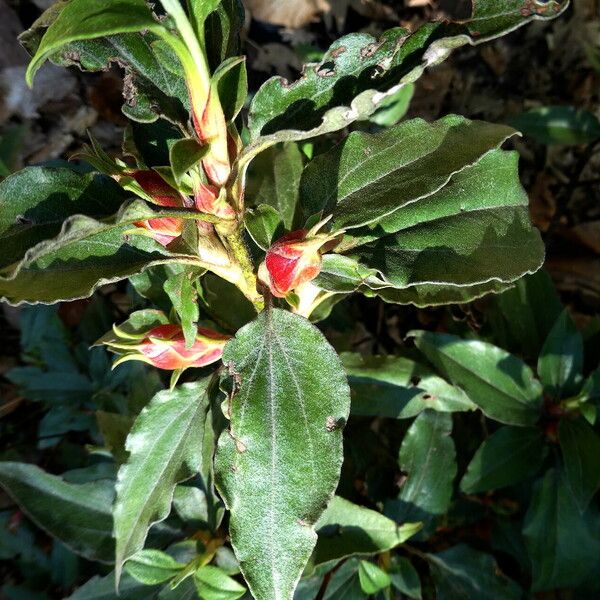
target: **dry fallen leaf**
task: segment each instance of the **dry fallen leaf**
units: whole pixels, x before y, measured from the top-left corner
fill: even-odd
[[[292,28],[297,28],[302,27],[316,20],[321,13],[329,10],[329,4],[324,0],[244,0],[244,4],[255,19],[261,21]]]

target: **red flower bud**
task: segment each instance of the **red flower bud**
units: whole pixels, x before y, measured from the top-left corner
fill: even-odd
[[[194,192],[196,209],[201,212],[211,214],[224,219],[233,219],[235,216],[235,212],[232,206],[219,196],[219,190],[215,187],[211,185],[202,183],[198,183]]]
[[[134,222],[136,226],[147,230],[148,235],[164,246],[166,246],[182,234],[183,228],[183,220],[177,218],[166,217]]]
[[[156,172],[152,170],[137,170],[126,174],[131,177],[139,184],[142,189],[157,205],[165,207],[179,207],[184,206],[183,197],[177,190],[173,188]]]
[[[322,260],[318,249],[330,239],[322,236],[309,237],[307,230],[298,230],[287,234],[272,245],[267,252],[265,262],[265,268],[261,268],[260,276],[269,287],[273,295],[277,297],[284,297],[291,291],[300,285],[313,279],[320,273]]]
[[[125,334],[115,326],[114,330],[118,339],[103,342],[108,346],[123,355],[116,361],[114,367],[126,361],[137,360],[145,362],[161,369],[170,370],[182,370],[192,367],[203,367],[220,360],[225,345],[230,337],[205,328],[199,328],[195,341],[191,348],[186,348],[184,336],[181,326],[176,324],[166,324],[157,326],[144,333],[136,334]]]

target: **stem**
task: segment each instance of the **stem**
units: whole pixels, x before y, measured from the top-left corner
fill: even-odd
[[[258,313],[264,309],[264,298],[256,291],[257,285],[257,279],[254,270],[254,266],[245,243],[242,236],[240,228],[236,228],[234,232],[226,236],[226,240],[236,261],[239,265],[243,274],[246,289],[241,289],[247,298],[251,301]]]

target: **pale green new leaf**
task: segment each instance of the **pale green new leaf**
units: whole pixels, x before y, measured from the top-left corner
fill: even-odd
[[[30,519],[50,535],[58,539],[75,552],[91,560],[111,563],[114,558],[114,542],[111,535],[112,527],[111,505],[114,495],[114,483],[108,480],[82,484],[71,484],[56,476],[45,472],[35,465],[3,461],[0,465],[0,485]]]
[[[370,595],[375,594],[380,591],[391,585],[391,579],[389,574],[373,563],[367,561],[361,560],[359,564],[358,572],[361,588],[366,594]]]
[[[350,400],[346,378],[338,357],[320,332],[304,318],[279,309],[267,309],[254,321],[240,330],[224,349],[223,361],[231,376],[234,389],[227,410],[231,426],[220,437],[215,462],[217,486],[230,511],[230,536],[244,576],[256,600],[291,600],[296,585],[314,547],[317,539],[314,526],[332,496],[338,481],[342,459],[342,429],[349,414]],[[308,356],[319,357],[317,362],[307,361]]]
[[[221,569],[215,566],[207,565],[199,568],[195,573],[194,577],[197,590],[200,597],[204,600],[235,600],[246,594],[246,588],[228,575]]]
[[[402,543],[417,532],[421,527],[421,523],[407,523],[400,525],[376,511],[355,504],[336,495],[326,510],[316,524],[318,539],[313,558],[314,565],[355,555],[371,555],[390,550]]]
[[[533,425],[540,419],[542,403],[542,389],[530,368],[518,358],[495,346],[478,340],[463,340],[453,335],[421,331],[412,331],[409,335],[414,337],[416,345],[432,364],[454,384],[462,388],[470,398],[487,416],[503,423],[521,426]]]
[[[127,439],[126,450],[130,453],[129,460],[119,470],[114,511],[114,535],[116,539],[116,570],[118,579],[124,562],[141,550],[151,525],[165,519],[169,512],[176,484],[192,476],[200,470],[202,463],[204,424],[208,410],[210,377],[197,382],[183,385],[173,390],[159,392],[139,415]]]
[[[151,549],[147,549],[139,552],[126,562],[125,566],[126,572],[138,581],[146,585],[155,585],[166,582],[179,574],[186,567],[167,554],[159,550]]]

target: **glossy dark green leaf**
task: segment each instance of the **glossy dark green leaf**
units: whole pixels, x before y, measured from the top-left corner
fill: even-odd
[[[46,473],[36,466],[22,463],[4,462],[0,464],[0,484],[33,522],[74,551],[91,560],[110,562],[114,559],[114,542],[112,538],[112,525],[111,506],[114,495],[114,486],[112,481],[101,481],[79,485],[67,483],[59,477]]]
[[[176,483],[188,478],[201,470],[204,426],[208,408],[208,390],[211,379],[207,378],[197,382],[183,385],[173,390],[159,392],[139,415],[127,440],[126,449],[130,454],[129,460],[119,471],[114,512],[116,547],[116,572],[120,573],[123,563],[141,550],[151,525],[165,519],[169,513]]]
[[[362,416],[379,416],[393,418],[411,418],[427,409],[443,412],[458,412],[475,410],[476,406],[461,389],[449,384],[424,365],[408,358],[388,356],[365,356],[354,353],[343,353],[341,357],[350,383],[352,397],[351,414]]]
[[[160,589],[156,586],[147,586],[139,582],[132,577],[125,573],[121,578],[119,584],[119,592],[117,593],[116,589],[114,572],[104,577],[96,576],[88,581],[67,598],[64,600],[153,600],[157,595]]]
[[[332,228],[354,228],[377,223],[386,217],[383,228],[391,234],[401,228],[389,217],[404,206],[428,197],[443,188],[454,174],[479,161],[483,155],[498,147],[516,132],[510,127],[469,120],[451,115],[430,124],[420,119],[410,120],[376,134],[357,132],[350,134],[342,143],[313,160],[303,174],[301,193],[304,212],[309,215],[323,211],[327,214],[333,211]]]
[[[391,584],[391,579],[388,573],[387,573],[373,563],[367,561],[361,560],[358,569],[359,581],[362,589],[366,594],[371,595],[390,586]]]
[[[544,144],[550,145],[557,144],[588,144],[600,138],[600,120],[591,112],[570,106],[545,106],[535,108],[514,117],[510,121],[511,125],[520,130],[525,136],[529,136]]]
[[[521,600],[523,593],[522,589],[517,584],[502,573],[492,556],[475,550],[465,545],[461,544],[436,554],[429,554],[428,557],[437,592],[436,600],[455,600],[459,598],[463,600]]]
[[[409,559],[399,556],[394,556],[389,571],[392,587],[408,597],[417,600],[421,600],[421,584],[419,575]]]
[[[199,568],[195,573],[194,577],[198,593],[201,598],[205,600],[235,600],[246,594],[246,588],[228,575],[221,569],[214,566],[208,565]]]
[[[452,498],[453,482],[457,471],[455,445],[450,435],[452,431],[452,418],[449,414],[427,411],[419,415],[408,430],[402,442],[399,457],[399,466],[406,478],[400,490],[397,500],[390,503],[390,511],[398,522],[425,520],[434,515],[442,514],[448,510]]]
[[[584,419],[581,418],[577,420],[562,419],[559,425],[559,440],[563,456],[565,476],[580,511],[585,511],[594,495],[600,487],[600,437]]]
[[[405,541],[420,529],[421,523],[407,523],[400,525],[376,511],[354,504],[336,495],[315,526],[319,536],[313,557],[314,565],[354,555],[364,555],[377,554],[392,549]]]
[[[27,81],[31,85],[35,74],[44,61],[66,44],[77,41],[98,38],[116,34],[156,29],[160,27],[146,4],[143,0],[115,0],[105,3],[100,7],[95,3],[85,0],[70,0],[64,7],[44,35],[36,52],[29,65],[27,72]]]
[[[507,349],[523,354],[528,358],[537,358],[545,340],[562,310],[562,306],[552,280],[545,270],[540,269],[536,274],[528,275],[517,281],[514,287],[504,292],[495,298],[495,303],[500,314],[501,323],[496,320],[492,323],[497,344]],[[500,340],[506,340],[506,343],[499,343]]]
[[[507,424],[522,426],[534,425],[539,420],[542,403],[542,389],[530,368],[518,358],[493,345],[476,340],[464,340],[452,335],[421,331],[416,331],[411,333],[418,348],[437,369],[456,385],[462,388],[473,402],[479,406],[486,416]]]
[[[477,451],[470,463],[460,485],[461,490],[468,494],[472,494],[504,487],[515,484],[534,475],[540,468],[545,456],[545,446],[542,431],[536,428],[514,427],[506,426],[500,428],[484,441]]]
[[[583,365],[583,341],[582,337],[566,308],[556,322],[549,334],[541,351],[538,361],[538,373],[546,391],[555,398],[566,397],[577,392],[579,387]]]
[[[293,229],[298,210],[300,181],[304,166],[302,154],[297,144],[291,142],[272,147],[260,155],[253,164],[249,174],[248,189],[248,195],[257,207],[263,204],[268,204],[276,210],[288,231]]]
[[[362,591],[359,579],[358,572],[360,561],[357,559],[350,559],[342,564],[333,574],[328,584],[322,600],[336,600],[339,598],[346,600],[365,600],[369,597]]]
[[[260,314],[257,319],[239,331],[224,349],[223,361],[233,379],[234,391],[226,409],[231,425],[220,437],[215,463],[217,486],[230,511],[230,536],[244,576],[256,600],[266,600],[274,597],[290,600],[316,542],[315,524],[332,496],[338,480],[342,459],[342,430],[349,413],[350,399],[346,378],[338,357],[320,332],[304,318],[278,309],[270,309]],[[318,363],[309,363],[306,356],[319,356]],[[264,531],[266,535],[257,535],[258,530]]]
[[[178,575],[185,566],[167,554],[158,550],[151,549],[147,549],[139,552],[126,562],[125,568],[126,572],[139,582],[150,586],[159,584],[167,581]]]
[[[585,516],[580,514],[576,501],[561,471],[554,469],[549,469],[543,478],[536,483],[530,505],[525,517],[523,533],[532,564],[533,590],[538,591],[575,587],[585,580],[596,568],[598,555],[600,551],[600,543]]]

